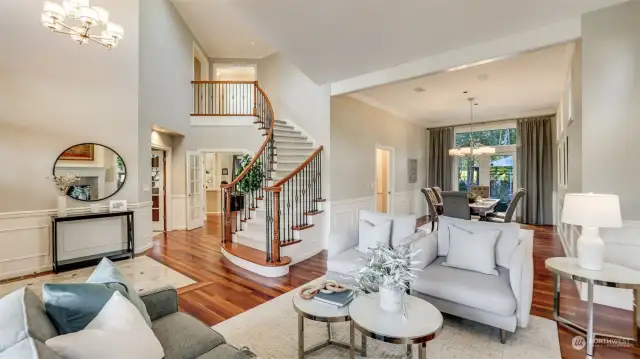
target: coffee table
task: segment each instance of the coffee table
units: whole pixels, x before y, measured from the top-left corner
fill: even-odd
[[[389,343],[406,345],[407,353],[407,358],[412,358],[412,344],[418,344],[419,359],[426,359],[426,344],[438,336],[443,328],[443,318],[441,312],[430,303],[414,296],[406,295],[406,305],[408,318],[404,319],[403,312],[395,313],[386,312],[380,308],[378,294],[372,293],[365,295],[360,295],[349,305],[349,314],[351,318],[350,334],[351,346],[350,358],[355,358],[354,335],[356,329],[364,336]]]
[[[293,298],[293,306],[298,315],[298,358],[301,359],[305,356],[311,353],[330,345],[336,346],[350,350],[354,350],[366,357],[366,337],[362,335],[361,348],[354,348],[353,338],[351,338],[352,344],[343,343],[332,340],[331,327],[331,323],[336,322],[347,322],[351,320],[349,312],[348,306],[340,308],[310,300],[303,299],[296,293]],[[309,320],[321,322],[326,322],[327,330],[327,340],[317,344],[305,350],[304,337],[304,318]]]

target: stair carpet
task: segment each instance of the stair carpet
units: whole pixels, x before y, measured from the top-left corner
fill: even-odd
[[[273,171],[267,174],[272,179],[266,182],[269,186],[273,185],[293,171],[311,155],[315,149],[313,143],[299,131],[285,121],[276,120],[273,134],[275,147],[273,161]],[[291,223],[297,229],[285,228],[285,221],[281,219],[280,231],[281,245],[285,246],[300,243],[304,231],[313,228],[313,216],[323,213],[321,201],[314,199],[309,199],[302,210],[303,205],[285,214],[291,218],[286,222],[288,228]],[[266,251],[266,212],[264,208],[265,200],[258,200],[256,208],[247,213],[247,220],[241,224],[241,229],[233,235],[233,241],[241,245],[247,246],[262,251]],[[288,199],[281,195],[280,202],[280,207],[285,208]],[[300,184],[287,184],[295,190]],[[266,135],[266,131],[259,122],[258,127]],[[312,179],[316,171],[307,170]],[[316,204],[318,211],[311,210],[312,204]],[[244,218],[244,212],[240,215]],[[280,211],[283,216],[284,211]]]

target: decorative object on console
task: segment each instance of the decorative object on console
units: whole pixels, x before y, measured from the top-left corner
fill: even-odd
[[[82,201],[99,201],[111,197],[121,189],[126,179],[126,167],[120,155],[110,148],[106,146],[93,143],[81,143],[65,149],[57,158],[53,167],[53,173],[54,177],[72,174],[77,178],[63,193],[74,199]]]
[[[125,200],[111,200],[109,204],[109,211],[112,212],[125,212],[128,210],[127,207],[127,201]]]
[[[57,212],[58,216],[62,217],[67,215],[67,210],[66,195],[68,191],[72,184],[78,181],[78,179],[75,175],[67,173],[63,175],[55,175],[51,177],[58,189],[60,193],[57,200]]]
[[[107,10],[102,7],[89,5],[89,0],[64,0],[61,4],[51,1],[45,1],[41,18],[41,23],[53,33],[70,35],[71,39],[82,45],[90,41],[90,40],[103,46],[110,49],[118,45],[119,40],[123,39],[124,33],[123,27],[115,23],[109,22],[109,14]],[[100,34],[92,33],[92,30],[98,30],[100,26],[105,28]]]
[[[602,269],[604,261],[605,245],[599,235],[599,228],[617,228],[622,226],[622,222],[620,210],[619,199],[617,195],[586,193],[588,194],[574,193],[570,193],[565,195],[562,217],[562,222],[565,223],[582,226],[581,234],[577,241],[578,257],[579,266],[585,269],[597,271]]]
[[[422,270],[415,267],[415,263],[411,260],[417,253],[410,250],[411,243],[406,243],[396,246],[392,249],[383,244],[379,243],[377,247],[370,250],[368,255],[365,259],[366,265],[355,273],[355,279],[360,289],[364,291],[369,291],[375,288],[379,288],[380,306],[383,310],[390,312],[397,312],[402,309],[404,301],[404,294],[409,288],[410,284],[416,276],[411,272]]]

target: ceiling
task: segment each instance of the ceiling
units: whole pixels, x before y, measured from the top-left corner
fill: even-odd
[[[278,51],[282,53],[316,83],[325,84],[397,65],[429,56],[529,30],[577,17],[586,12],[625,1],[619,0],[406,0],[399,1],[379,0],[332,0],[312,1],[290,0],[235,0],[231,1],[173,0],[188,23],[198,21],[191,26],[198,38],[215,57],[217,53],[216,45],[224,43],[230,50],[232,41],[219,39],[223,37],[235,38],[231,31],[219,31],[234,19],[215,17],[224,24],[214,25],[214,18],[208,16],[220,2],[237,10],[233,15],[243,18]],[[219,30],[206,32],[208,27],[215,27]],[[246,44],[249,38],[237,36]],[[209,2],[216,5],[204,5]]]
[[[514,118],[555,112],[558,107],[568,76],[574,44],[564,44],[526,53],[509,58],[453,71],[440,73],[360,91],[354,97],[428,127],[433,126],[469,123],[469,112],[468,97],[474,97],[479,105],[474,107],[474,121],[485,121]],[[417,93],[417,87],[425,91]]]
[[[273,53],[274,49],[250,26],[245,25],[246,17],[238,13],[238,9],[230,4],[234,0],[171,0],[171,1],[209,57],[216,58],[227,58],[260,59]]]

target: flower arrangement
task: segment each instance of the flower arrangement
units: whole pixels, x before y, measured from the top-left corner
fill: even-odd
[[[411,260],[420,251],[411,252],[410,247],[411,243],[400,245],[392,249],[387,246],[378,243],[377,247],[369,249],[366,259],[367,264],[354,275],[359,288],[363,290],[368,290],[380,286],[394,290],[403,291],[408,290],[410,285],[417,276],[411,272],[421,270],[413,267],[416,262]]]
[[[68,173],[67,174],[60,176],[55,175],[51,177],[50,177],[60,192],[61,195],[66,195],[68,191],[72,184],[78,181],[78,177],[72,174]]]

